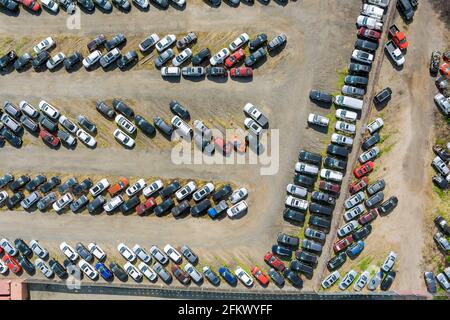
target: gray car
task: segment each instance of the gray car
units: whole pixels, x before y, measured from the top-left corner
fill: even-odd
[[[153,269],[164,282],[169,283],[172,281],[172,277],[168,271],[158,262],[157,262],[153,265]]]
[[[287,39],[286,35],[283,33],[281,33],[281,34],[277,36],[268,43],[267,48],[268,51],[272,51],[286,43]]]
[[[323,241],[325,241],[326,235],[324,232],[320,231],[310,228],[306,228],[304,232],[304,234],[305,236],[314,240]]]
[[[342,94],[351,96],[360,97],[364,96],[365,92],[365,90],[361,88],[353,87],[355,86],[344,85],[342,88]]]
[[[304,239],[302,242],[302,248],[306,250],[315,252],[320,253],[322,252],[322,245],[318,243],[311,240]]]
[[[77,118],[77,122],[85,129],[89,132],[91,133],[95,133],[97,130],[96,125],[85,116],[83,115],[78,115]]]
[[[183,245],[180,250],[183,256],[192,264],[193,264],[197,263],[198,259],[198,257],[187,245]]]
[[[33,192],[21,202],[21,206],[26,210],[29,209],[41,199],[41,195],[36,191]]]
[[[57,196],[55,192],[51,192],[42,198],[37,204],[37,208],[42,211],[46,210],[47,208],[57,200]]]
[[[256,62],[260,60],[266,56],[266,51],[264,48],[260,48],[248,56],[245,60],[245,65],[249,67],[254,65]]]
[[[372,208],[376,206],[381,203],[384,199],[384,193],[381,191],[378,192],[369,198],[365,201],[365,204],[367,208]]]
[[[374,183],[368,186],[367,191],[367,193],[371,196],[380,191],[384,189],[385,187],[385,183],[384,179],[379,179],[381,180],[378,180]]]
[[[106,68],[119,58],[121,55],[121,53],[119,49],[118,48],[114,48],[106,54],[101,57],[99,61],[101,66],[104,68]]]
[[[65,131],[63,130],[58,130],[57,135],[58,139],[59,137],[61,141],[69,147],[73,147],[77,144],[77,140],[71,135]]]
[[[89,203],[89,201],[86,195],[83,195],[75,201],[70,205],[70,209],[75,213],[80,211],[83,208]]]
[[[174,57],[174,52],[172,49],[168,49],[162,53],[156,58],[155,57],[154,63],[156,67],[160,67],[170,59]]]
[[[36,122],[31,119],[26,115],[22,115],[21,119],[20,117],[20,122],[22,123],[23,127],[29,130],[30,131],[35,133],[39,131],[39,126]]]
[[[183,76],[188,76],[197,77],[205,75],[205,68],[201,67],[183,67],[181,71]]]

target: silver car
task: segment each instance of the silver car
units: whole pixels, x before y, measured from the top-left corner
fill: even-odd
[[[114,48],[106,54],[101,57],[100,60],[100,65],[104,68],[108,67],[111,64],[118,59],[121,55],[121,53],[119,49],[118,48]]]
[[[361,88],[353,87],[355,86],[344,85],[342,88],[342,94],[351,96],[360,97],[364,96],[365,92],[365,90]]]
[[[33,192],[21,202],[21,206],[26,210],[29,209],[40,200],[41,196],[38,191],[35,191]]]
[[[156,58],[155,57],[154,63],[156,67],[160,67],[170,59],[174,57],[174,52],[172,49],[168,49],[162,53]]]
[[[158,262],[157,262],[153,265],[153,269],[164,282],[169,283],[171,282],[172,278],[172,277],[168,271]]]

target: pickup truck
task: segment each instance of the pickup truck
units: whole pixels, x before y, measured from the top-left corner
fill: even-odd
[[[397,46],[399,48],[402,50],[405,50],[408,46],[408,42],[403,32],[402,33],[394,23],[389,29],[389,35],[390,37]]]
[[[395,64],[399,67],[403,65],[405,61],[405,59],[401,51],[395,44],[392,40],[389,40],[385,45],[385,49]]]

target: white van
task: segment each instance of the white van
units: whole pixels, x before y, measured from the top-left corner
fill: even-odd
[[[377,6],[368,4],[364,4],[361,13],[364,15],[380,20],[382,20],[384,13],[384,9],[381,8]]]
[[[299,173],[308,175],[317,176],[319,171],[319,168],[316,166],[302,162],[297,162],[295,165],[295,171]]]
[[[164,77],[179,77],[181,74],[181,69],[178,67],[162,67],[161,70],[161,75]]]
[[[363,104],[363,100],[341,95],[337,95],[335,98],[335,104],[342,107],[345,107],[356,110],[362,110]]]

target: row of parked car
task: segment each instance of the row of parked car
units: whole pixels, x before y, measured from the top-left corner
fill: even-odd
[[[450,157],[450,148],[449,150],[450,142],[447,146],[437,145],[439,144],[433,146],[433,150],[436,156],[433,158],[432,163],[433,168],[436,170],[436,174],[432,178],[433,183],[439,188],[443,190],[448,190],[450,183],[450,171],[449,167]]]
[[[450,243],[448,239],[450,236],[450,225],[446,219],[441,216],[437,216],[434,220],[435,225],[438,231],[433,237],[434,240],[440,252],[447,258],[450,253]],[[450,292],[450,266],[440,271],[435,277],[431,271],[424,272],[424,278],[428,291],[433,294],[437,292],[436,280],[440,285],[446,292]]]
[[[445,116],[449,116],[450,112],[450,51],[447,51],[442,54],[438,51],[433,51],[431,55],[429,70],[431,75],[437,77],[435,83],[440,92],[435,95],[434,100],[436,104],[440,110]],[[443,63],[441,65],[441,54],[443,59]]]
[[[38,175],[32,179],[27,174],[16,178],[11,174],[6,174],[0,178],[0,205],[6,205],[9,210],[13,210],[19,205],[27,211],[39,210],[46,211],[51,207],[59,214],[69,210],[77,214],[86,209],[91,214],[98,214],[104,211],[108,214],[112,214],[117,211],[127,214],[134,212],[142,217],[153,213],[157,216],[162,216],[170,213],[177,218],[190,214],[196,217],[207,214],[213,219],[221,217],[226,213],[230,218],[238,218],[247,212],[248,206],[245,200],[248,195],[247,189],[243,187],[234,191],[228,183],[218,188],[211,182],[199,187],[193,180],[182,186],[176,179],[166,186],[161,180],[156,180],[148,184],[144,179],[140,179],[131,185],[125,177],[120,178],[116,183],[112,184],[105,178],[95,183],[89,177],[80,182],[75,176],[63,182],[57,175],[49,179],[44,175]],[[6,188],[13,192],[12,197],[7,193]],[[190,199],[194,200],[195,205],[191,206]],[[145,197],[143,202],[140,198],[141,193]],[[161,200],[160,204],[156,200],[159,196]],[[109,200],[106,195],[110,196]]]

